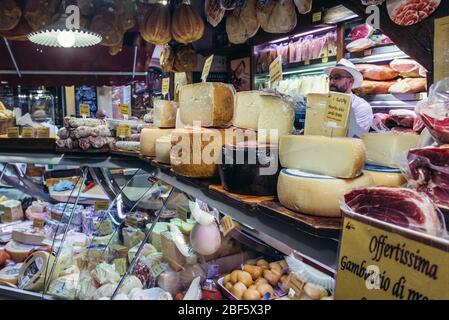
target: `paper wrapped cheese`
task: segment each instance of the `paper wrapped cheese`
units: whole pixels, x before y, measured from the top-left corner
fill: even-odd
[[[288,33],[296,27],[297,23],[297,16],[295,6],[293,0],[286,0],[281,2],[273,0],[269,0],[265,6],[257,7],[257,17],[260,23],[263,30],[269,33]]]

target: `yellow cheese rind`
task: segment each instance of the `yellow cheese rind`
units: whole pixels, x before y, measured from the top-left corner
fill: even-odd
[[[160,128],[175,128],[176,124],[176,116],[178,107],[176,102],[164,100],[154,100],[154,125]]]
[[[232,122],[234,126],[239,128],[257,130],[258,128],[258,122],[261,102],[260,101],[260,96],[265,93],[258,91],[244,91],[236,93],[235,97],[234,114],[233,120]]]
[[[416,134],[378,133],[367,133],[362,138],[366,148],[367,163],[371,165],[381,166],[395,168],[399,168],[403,165],[407,165],[406,159],[409,151],[410,150],[418,147],[420,136]]]
[[[260,98],[260,110],[258,122],[258,143],[278,143],[281,136],[291,134],[293,131],[295,116],[295,111],[292,103],[278,96],[270,95],[262,95]],[[275,129],[274,136],[270,131]]]
[[[375,186],[395,187],[399,187],[405,184],[407,181],[404,175],[400,172],[397,173],[393,172],[380,172],[376,171],[364,170],[363,173],[371,176],[373,180]]]
[[[180,114],[182,123],[190,126],[195,125],[199,125],[203,127],[228,127],[233,118],[234,104],[234,92],[230,85],[222,83],[197,83],[183,86],[180,90],[179,99]]]
[[[370,175],[363,175],[354,179],[338,179],[326,176],[319,176],[305,173],[297,170],[283,169],[279,175],[278,184],[278,194],[279,202],[288,209],[301,213],[310,215],[328,217],[341,217],[340,206],[340,202],[345,193],[355,188],[367,187],[373,185],[373,181]]]
[[[363,143],[360,139],[346,138],[334,138],[319,136],[305,136],[290,135],[281,137],[280,142],[280,161],[283,168],[296,169],[318,174],[341,178],[351,179],[360,175],[365,163],[365,148]]]
[[[155,154],[156,158],[155,158],[158,162],[166,164],[170,164],[170,160],[171,140],[171,135],[166,135],[161,137],[156,140]]]
[[[203,128],[188,129],[177,129],[172,132],[171,137],[171,141],[172,147],[170,153],[170,161],[172,168],[177,174],[188,177],[199,178],[215,177],[218,173],[218,165],[221,153],[221,149],[225,140],[224,137],[224,130],[211,130]]]
[[[169,135],[174,129],[147,128],[146,128],[144,128],[141,133],[140,144],[140,153],[145,156],[152,157],[156,157],[156,140],[161,137],[165,135]]]

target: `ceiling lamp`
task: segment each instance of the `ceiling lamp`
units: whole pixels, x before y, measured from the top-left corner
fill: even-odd
[[[66,26],[66,20],[68,19],[68,15],[64,14],[58,19],[58,21],[48,26],[41,30],[31,33],[27,36],[30,41],[36,44],[44,46],[54,47],[75,48],[79,48],[93,46],[99,44],[102,40],[101,35],[87,30],[83,28],[73,29],[68,29]]]

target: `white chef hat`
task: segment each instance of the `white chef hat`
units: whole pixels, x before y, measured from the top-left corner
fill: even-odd
[[[352,75],[354,79],[354,83],[353,88],[354,89],[361,87],[363,82],[363,75],[358,71],[353,63],[348,60],[343,58],[339,61],[335,67],[331,67],[324,69],[324,73],[329,76],[334,69],[340,69],[344,70],[348,72]]]

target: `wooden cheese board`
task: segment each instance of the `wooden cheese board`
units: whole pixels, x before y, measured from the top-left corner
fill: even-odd
[[[318,236],[333,238],[339,238],[342,227],[343,219],[340,217],[336,218],[330,217],[321,217],[308,215],[292,211],[286,208],[280,203],[276,201],[263,201],[258,204],[261,213],[267,214],[276,217],[283,217],[300,225],[300,229]]]

